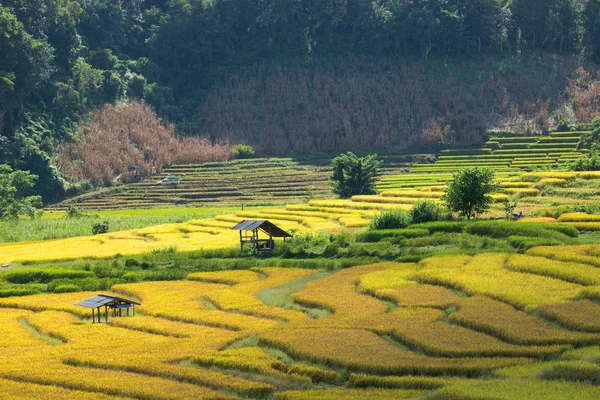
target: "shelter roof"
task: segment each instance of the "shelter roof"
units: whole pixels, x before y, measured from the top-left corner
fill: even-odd
[[[123,303],[140,305],[140,303],[127,299],[119,297],[102,294],[97,295],[81,301],[74,304],[81,306],[89,308],[96,308],[100,307],[119,303]]]
[[[243,220],[231,229],[240,231],[243,230],[250,230],[259,229],[266,233],[270,234],[274,237],[292,237],[292,235],[283,230],[267,220]]]

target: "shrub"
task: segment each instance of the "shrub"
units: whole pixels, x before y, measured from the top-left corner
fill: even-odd
[[[63,293],[76,292],[81,291],[81,288],[74,284],[61,284],[63,285],[56,286],[54,290],[53,289],[53,293]]]
[[[471,234],[483,236],[487,236],[497,238],[506,238],[512,236],[529,236],[541,238],[554,239],[564,243],[569,237],[574,237],[578,236],[578,230],[572,226],[555,224],[533,223],[517,223],[509,221],[481,221],[476,223],[470,224],[465,227],[465,232]]]
[[[59,269],[20,269],[7,272],[2,275],[2,278],[7,282],[19,284],[29,283],[33,282],[46,283],[56,279],[73,279],[84,278],[92,276],[92,273],[88,271]]]
[[[243,159],[254,158],[255,156],[255,152],[252,146],[248,145],[238,144],[234,149],[233,154],[234,152],[234,158],[239,159]]]
[[[385,238],[408,238],[406,239],[428,236],[430,233],[429,229],[419,228],[416,229],[408,228],[406,229],[397,229],[375,230],[371,230],[360,232],[356,234],[355,239],[358,242],[377,242]]]
[[[135,283],[140,281],[140,277],[134,272],[127,272],[129,273],[125,273],[121,278],[122,283],[123,282],[130,283]]]
[[[103,222],[95,224],[93,224],[92,229],[92,234],[95,235],[100,234],[107,233],[109,229],[109,225],[108,221],[103,221]]]
[[[128,268],[137,267],[141,264],[136,260],[130,258],[125,261],[125,266]]]
[[[465,226],[467,226],[467,221],[438,221],[434,222],[412,225],[410,227],[411,229],[416,228],[423,228],[427,229],[431,232],[429,233],[444,232],[459,233],[463,232]]]
[[[469,220],[479,214],[486,212],[494,201],[490,195],[498,189],[498,185],[494,180],[494,174],[491,169],[474,167],[475,168],[467,168],[454,173],[453,180],[449,183],[442,200],[450,210],[458,212]]]
[[[330,178],[332,180],[333,192],[343,198],[349,198],[355,195],[376,194],[377,192],[375,185],[375,178],[378,174],[378,169],[383,161],[377,160],[377,154],[369,155],[361,158],[350,152],[339,155],[332,160],[333,173]]]
[[[410,216],[406,212],[399,210],[388,210],[390,211],[385,211],[374,217],[369,225],[369,229],[374,230],[395,229],[406,228],[410,223]]]
[[[595,365],[584,361],[570,361],[568,362],[558,362],[543,368],[539,371],[538,376],[543,379],[550,380],[560,380],[579,381],[593,384],[594,385],[600,385],[600,366]]]
[[[41,291],[35,288],[2,288],[4,289],[0,289],[0,298],[12,297],[17,296],[24,296],[41,293]]]
[[[422,223],[436,221],[440,220],[442,216],[442,211],[439,205],[433,201],[427,200],[421,200],[416,202],[413,207],[410,211],[410,216],[413,223]]]
[[[508,237],[509,244],[517,249],[522,250],[527,250],[533,247],[542,246],[549,246],[562,244],[563,243],[555,239],[526,236],[519,236],[513,235]]]

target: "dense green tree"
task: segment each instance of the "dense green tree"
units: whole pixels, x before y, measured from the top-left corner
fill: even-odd
[[[487,168],[472,167],[463,169],[453,174],[453,179],[448,185],[442,198],[442,200],[449,210],[456,212],[470,220],[478,215],[487,211],[491,205],[493,201],[490,194],[496,191],[498,187],[494,180],[494,175],[492,171]]]
[[[0,219],[9,218],[18,218],[19,215],[28,215],[32,217],[36,215],[36,211],[41,207],[41,196],[30,195],[33,186],[38,177],[26,171],[15,171],[9,166],[5,164],[0,164]]]
[[[378,173],[378,169],[382,162],[378,160],[376,154],[369,155],[364,157],[357,157],[352,151],[335,157],[332,161],[333,171],[331,178],[333,186],[333,192],[343,198],[349,198],[354,195],[367,194],[373,194],[377,193],[375,186],[375,179]]]
[[[309,68],[331,57],[353,55],[395,62],[412,58],[465,58],[481,54],[514,53],[528,49],[545,52],[580,53],[600,61],[600,0],[236,0],[0,0],[0,163],[9,162],[13,168],[29,170],[40,176],[35,187],[48,199],[63,192],[62,181],[51,161],[56,152],[56,142],[72,137],[78,126],[94,108],[129,97],[145,101],[178,126],[179,134],[197,132],[206,116],[198,108],[214,83],[222,80],[240,68],[271,62],[283,65],[289,60],[305,62]]]
[[[510,7],[518,27],[522,35],[522,40],[531,47],[563,52],[565,50],[573,50],[577,39],[577,15],[576,4],[574,0],[512,0]]]
[[[587,0],[582,13],[583,37],[583,43],[585,54],[597,61],[600,60],[600,0]]]

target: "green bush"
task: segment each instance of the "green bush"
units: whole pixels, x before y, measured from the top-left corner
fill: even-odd
[[[510,245],[515,248],[521,250],[527,250],[533,247],[541,246],[545,246],[558,245],[563,243],[554,239],[546,238],[542,238],[527,236],[509,236],[508,240]]]
[[[138,267],[141,264],[136,260],[130,258],[125,261],[125,266],[128,268]]]
[[[594,385],[600,385],[600,366],[584,361],[569,361],[567,362],[558,362],[543,368],[539,371],[538,376],[543,379],[552,380],[563,380],[588,382]]]
[[[0,298],[3,298],[17,296],[23,296],[41,293],[41,291],[35,288],[3,288],[1,289],[0,290]]]
[[[411,229],[418,228],[424,228],[428,230],[432,233],[441,232],[448,232],[459,233],[463,232],[464,228],[468,223],[467,221],[438,221],[434,222],[431,222],[413,225],[410,226]]]
[[[63,284],[54,288],[53,293],[63,293],[76,292],[81,291],[81,288],[74,284]]]
[[[411,220],[413,224],[429,222],[436,221],[440,220],[442,216],[442,210],[440,206],[436,203],[430,200],[420,200],[415,203],[413,207],[410,211]]]
[[[248,145],[238,144],[234,149],[234,158],[239,159],[245,159],[254,158],[255,156],[255,152],[252,146]]]
[[[92,234],[95,235],[100,234],[107,233],[109,229],[109,222],[107,221],[103,221],[103,222],[95,224],[92,227]]]
[[[137,273],[133,272],[127,272],[121,277],[121,281],[127,283],[135,283],[140,281],[140,278]]]
[[[410,228],[405,229],[397,229],[375,230],[369,230],[360,232],[356,234],[355,239],[358,242],[377,242],[383,239],[388,238],[404,238],[408,239],[413,238],[428,236],[430,233],[429,229],[421,228],[414,229]]]
[[[577,229],[571,226],[567,225],[536,223],[518,223],[510,221],[479,221],[475,223],[467,225],[464,230],[466,233],[497,238],[507,238],[511,236],[529,236],[541,238],[552,239],[565,243],[571,237],[577,237],[579,233]]]
[[[48,283],[56,279],[73,279],[84,278],[93,276],[92,272],[77,270],[53,269],[20,269],[18,270],[10,271],[3,274],[2,278],[7,282],[18,284],[30,283],[34,282],[43,283]]]
[[[410,217],[406,212],[399,210],[391,210],[389,211],[385,211],[376,216],[372,220],[369,225],[369,229],[373,230],[396,229],[406,228],[411,222]]]

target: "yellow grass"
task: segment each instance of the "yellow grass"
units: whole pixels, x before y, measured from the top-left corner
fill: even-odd
[[[538,311],[547,318],[555,320],[563,325],[572,329],[589,332],[595,332],[600,333],[600,306],[589,300],[583,300],[581,301],[575,301],[557,304],[548,304],[538,307]]]
[[[541,256],[561,261],[588,264],[596,267],[600,267],[600,245],[596,244],[591,245],[574,245],[552,246],[542,246],[533,248],[527,251],[529,255]]]
[[[556,219],[549,217],[525,217],[527,218],[522,218],[517,221],[520,223],[532,222],[547,223],[556,223],[557,221]]]
[[[360,371],[388,374],[412,373],[440,373],[445,372],[450,373],[488,370],[499,366],[525,362],[521,359],[510,359],[504,358],[484,359],[444,358],[429,357],[405,350],[390,343],[372,332],[354,329],[337,329],[324,328],[320,329],[283,329],[266,331],[261,336],[261,341],[282,349],[293,355],[307,358],[313,361]]]
[[[58,400],[124,400],[125,397],[107,395],[107,394],[64,389],[60,387],[45,385],[41,385],[24,382],[13,381],[5,379],[0,379],[0,393],[2,393],[2,398],[6,400],[28,399],[37,400],[47,399]]]
[[[574,332],[556,328],[531,315],[517,310],[511,306],[484,296],[475,296],[460,300],[458,311],[450,315],[450,321],[481,331],[485,331],[506,341],[519,344],[578,344],[593,343],[600,340],[600,335]]]
[[[419,399],[422,392],[416,390],[386,389],[335,389],[325,390],[288,391],[277,394],[276,399],[279,400],[357,400],[366,399],[377,400],[400,399]]]
[[[453,287],[471,294],[483,294],[509,303],[519,308],[534,308],[542,304],[551,304],[567,301],[576,297],[583,286],[546,277],[510,271],[504,267],[508,256],[504,254],[482,254],[473,257],[459,256],[438,257],[424,260],[422,264],[423,268],[416,274],[417,279],[427,283]]]
[[[57,398],[99,398],[187,399],[283,396],[285,388],[304,388],[298,395],[312,397],[316,387],[323,391],[313,395],[337,399],[338,393],[354,395],[395,396],[395,391],[383,389],[334,389],[321,383],[360,387],[430,389],[471,383],[457,377],[486,375],[498,367],[529,364],[536,358],[579,357],[568,345],[590,345],[600,342],[599,306],[589,301],[573,301],[585,287],[536,274],[563,274],[596,282],[591,265],[561,262],[528,255],[483,254],[478,256],[450,256],[429,258],[419,264],[381,263],[344,269],[306,284],[292,297],[303,305],[329,309],[333,314],[314,320],[299,311],[264,305],[256,293],[313,275],[315,270],[272,268],[190,274],[191,281],[147,282],[114,286],[113,292],[132,295],[142,302],[135,318],[111,318],[110,324],[89,324],[89,310],[72,304],[95,293],[75,293],[0,299],[0,317],[0,389],[18,396],[30,387],[33,399],[41,391],[39,384],[50,385]],[[500,301],[481,296],[463,298],[446,288],[416,281],[434,281],[472,293],[487,293]],[[559,329],[534,316],[536,311],[572,330]],[[350,379],[338,370],[384,375]],[[249,343],[257,337],[260,345],[282,350],[288,355]],[[596,247],[586,247],[588,257],[596,257]],[[373,296],[397,302],[397,308]],[[419,377],[414,375],[444,375],[444,378]],[[527,310],[533,314],[517,310],[506,302]]]
[[[374,290],[374,296],[392,301],[399,306],[425,307],[442,308],[446,308],[457,303],[460,298],[450,290],[442,287],[430,285],[412,285],[399,288],[385,288]]]
[[[600,271],[595,267],[586,264],[582,264],[571,262],[564,262],[552,260],[542,257],[536,257],[525,255],[512,255],[508,260],[506,265],[508,269],[515,271],[543,275],[570,282],[586,285],[600,285]]]
[[[600,215],[596,215],[579,212],[574,213],[567,213],[563,214],[558,218],[558,222],[600,222]]]

